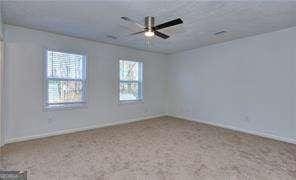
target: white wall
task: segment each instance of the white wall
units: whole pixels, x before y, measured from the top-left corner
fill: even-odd
[[[0,1],[0,40],[3,40],[4,37],[3,32],[3,25],[2,12],[2,3],[4,2]]]
[[[5,128],[4,123],[3,104],[3,94],[4,76],[4,45],[3,41],[0,41],[0,147],[4,145],[5,139],[4,141],[4,136]]]
[[[5,116],[6,142],[11,142],[31,138],[67,132],[72,129],[91,128],[120,123],[152,116],[170,115],[213,124],[290,141],[296,142],[296,113],[296,95],[296,43],[295,39],[296,27],[280,31],[242,39],[166,56],[127,48],[72,38],[8,25],[4,25],[5,45]],[[88,57],[89,86],[88,91],[89,99],[88,108],[69,110],[43,112],[43,75],[44,51],[45,47],[87,53]],[[144,103],[118,106],[116,99],[116,61],[120,58],[139,59],[144,61]]]
[[[295,39],[296,35],[296,27],[284,30],[260,35],[215,45],[171,55],[169,58],[169,99],[168,103],[169,115],[176,116],[217,125],[272,137],[285,140],[296,142],[295,102],[296,98],[296,43]]]
[[[8,25],[4,25],[4,29],[6,46],[5,49],[5,73],[6,77],[5,86],[5,103],[6,141],[11,142],[29,138],[62,132],[65,130],[87,127],[94,127],[125,122],[128,120],[140,119],[146,117],[164,115],[166,114],[165,103],[163,100],[166,94],[167,74],[165,55],[152,53],[116,46],[72,38]],[[43,112],[43,77],[44,47],[64,50],[68,50],[80,52],[86,52],[88,56],[88,98],[89,96],[88,108],[84,109],[80,109]],[[116,63],[119,58],[142,60],[144,63],[144,103],[140,103],[125,105],[118,105],[116,97],[116,87],[117,83],[116,70]]]
[[[2,2],[0,2],[0,147],[4,145],[4,126],[2,110],[2,98],[3,80],[3,72],[4,58],[3,51],[4,47],[3,40],[3,31],[2,14]]]

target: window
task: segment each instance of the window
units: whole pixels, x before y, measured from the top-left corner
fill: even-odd
[[[46,55],[47,56],[46,61],[46,100],[45,104],[46,108],[57,108],[72,107],[81,106],[86,104],[86,58],[84,55],[68,53],[55,51],[47,50]]]
[[[141,62],[122,60],[120,60],[119,63],[119,102],[139,101],[143,99],[142,88],[143,84],[142,82],[143,70],[142,72],[143,67],[143,63]]]

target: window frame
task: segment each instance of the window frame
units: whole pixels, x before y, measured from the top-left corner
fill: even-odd
[[[85,108],[87,107],[88,97],[87,88],[88,90],[88,64],[87,62],[88,58],[86,53],[77,51],[69,50],[64,50],[49,48],[44,48],[44,60],[43,73],[44,79],[43,77],[44,86],[43,97],[44,101],[43,106],[45,111],[58,110],[72,109],[81,108]],[[83,68],[84,73],[82,75],[86,76],[81,80],[68,78],[49,78],[48,79],[47,74],[48,54],[47,53],[48,51],[61,52],[59,53],[73,54],[82,55],[84,59]],[[51,80],[55,80],[53,79],[64,81],[82,81],[83,85],[83,94],[82,101],[76,102],[55,103],[48,103],[48,81]]]
[[[117,78],[117,101],[119,105],[130,104],[140,103],[144,103],[144,62],[140,60],[130,60],[133,58],[119,58],[117,62],[117,72],[116,76]],[[120,82],[123,82],[120,79],[120,61],[129,61],[134,62],[141,63],[141,77],[138,77],[142,80],[140,81],[124,81],[127,82],[135,82],[139,84],[140,83],[141,85],[141,89],[140,87],[141,93],[141,97],[140,99],[132,100],[120,100]],[[134,58],[132,59],[136,59],[138,58]]]

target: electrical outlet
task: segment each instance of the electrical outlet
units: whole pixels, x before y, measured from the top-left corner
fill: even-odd
[[[186,109],[186,113],[192,113],[192,107],[187,107]]]
[[[247,123],[250,123],[251,121],[251,120],[250,116],[242,113],[240,115],[240,121]]]
[[[49,119],[48,117],[48,124],[52,124],[54,120],[51,116]]]
[[[244,122],[250,123],[251,121],[250,117],[248,115],[244,116],[244,120],[243,118]]]

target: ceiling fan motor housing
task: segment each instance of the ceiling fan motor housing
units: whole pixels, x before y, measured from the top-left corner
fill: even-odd
[[[153,29],[155,20],[154,17],[148,16],[146,17],[145,18],[145,25],[147,29],[152,31]]]

